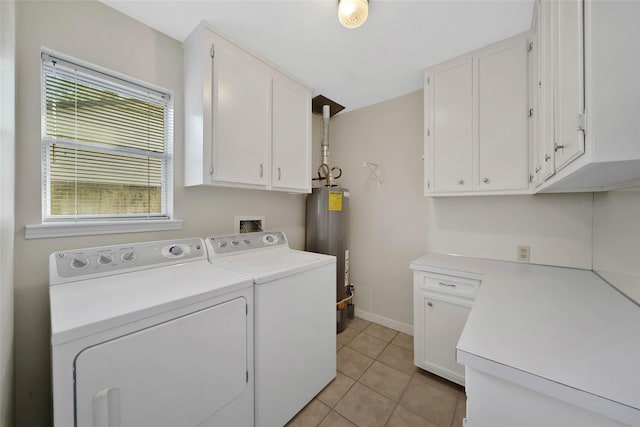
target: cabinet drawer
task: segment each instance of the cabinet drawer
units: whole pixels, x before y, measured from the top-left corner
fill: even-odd
[[[481,282],[475,279],[470,279],[456,276],[442,275],[441,274],[416,271],[414,274],[414,286],[418,289],[459,296],[474,299]]]

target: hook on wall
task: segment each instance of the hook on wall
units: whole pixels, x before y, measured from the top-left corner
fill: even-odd
[[[364,161],[362,165],[363,169],[365,167],[369,168],[369,169],[374,176],[378,184],[378,189],[383,183],[383,182],[380,175],[379,168],[380,168],[378,164],[367,161]]]

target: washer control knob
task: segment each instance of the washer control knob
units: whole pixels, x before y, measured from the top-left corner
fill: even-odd
[[[89,264],[89,260],[84,258],[74,257],[71,262],[71,267],[75,269],[82,269],[86,268]]]
[[[250,241],[246,239],[245,239],[241,242],[245,245],[250,245]]]
[[[232,246],[237,247],[240,243],[239,241],[235,240],[234,240],[231,242]]]
[[[135,251],[131,250],[122,254],[121,257],[122,261],[126,262],[130,262],[136,259],[136,255]]]
[[[183,250],[180,246],[176,245],[169,247],[169,253],[174,256],[178,256],[182,255],[184,251]]]
[[[218,247],[223,248],[227,247],[227,241],[221,241],[218,243]]]
[[[98,264],[103,265],[111,264],[114,260],[113,256],[106,254],[101,254],[98,258],[97,260]]]

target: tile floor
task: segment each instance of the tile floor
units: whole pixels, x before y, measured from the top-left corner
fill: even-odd
[[[413,337],[378,324],[355,318],[350,323],[347,329],[337,336],[337,377],[288,423],[287,427],[385,427],[461,427],[466,409],[466,396],[462,387],[415,367],[413,363]]]

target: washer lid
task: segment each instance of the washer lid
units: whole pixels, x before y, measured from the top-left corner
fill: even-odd
[[[249,276],[254,277],[254,284],[261,284],[301,272],[317,268],[323,265],[336,263],[336,258],[333,256],[309,252],[294,250],[287,247],[259,251],[242,253],[235,255],[230,255],[218,258],[213,258],[212,263],[219,266],[224,267]]]
[[[252,286],[252,280],[248,277],[212,265],[206,260],[143,270],[63,284],[50,287],[52,344],[56,345],[152,316]]]

